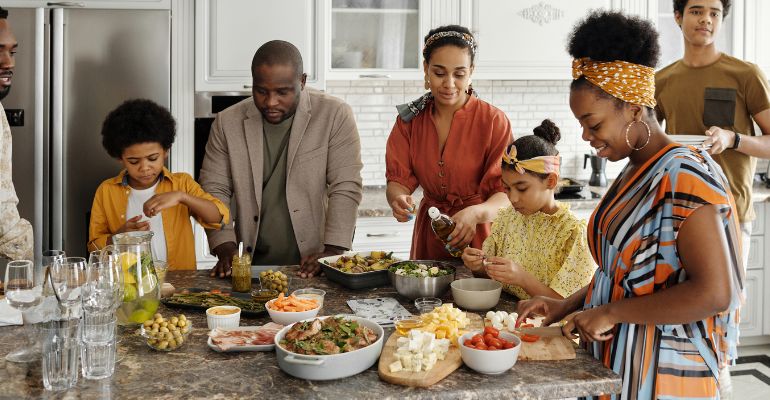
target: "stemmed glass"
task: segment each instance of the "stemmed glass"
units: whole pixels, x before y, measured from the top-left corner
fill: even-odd
[[[10,353],[5,357],[7,361],[16,362],[29,362],[37,360],[40,356],[35,346],[28,342],[28,338],[33,336],[30,328],[30,324],[25,320],[23,311],[30,309],[40,303],[42,295],[42,286],[36,286],[34,280],[35,274],[33,261],[22,260],[20,261],[12,261],[7,264],[5,279],[5,291],[6,297],[10,306],[22,311],[23,326],[25,331],[21,338],[23,342],[17,351]]]
[[[85,280],[86,260],[81,257],[67,257],[55,261],[51,268],[50,273],[54,291],[64,311],[65,318],[69,318],[73,307],[81,302],[81,288]]]

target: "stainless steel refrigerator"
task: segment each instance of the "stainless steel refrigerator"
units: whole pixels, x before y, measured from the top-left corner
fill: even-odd
[[[1,102],[14,122],[11,127],[13,139],[13,180],[20,200],[19,211],[34,226],[36,259],[44,249],[64,249],[68,255],[82,256],[87,254],[88,218],[95,190],[102,181],[117,174],[121,168],[117,160],[110,158],[101,145],[101,123],[108,113],[125,100],[133,98],[148,98],[166,107],[170,107],[170,10],[104,9],[90,8],[87,2],[73,3],[75,7],[8,8],[8,21],[19,43],[11,93]]]

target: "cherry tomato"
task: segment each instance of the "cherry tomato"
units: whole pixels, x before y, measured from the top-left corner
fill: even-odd
[[[474,345],[472,341],[470,340],[465,340],[464,345],[468,347],[474,347]]]
[[[491,340],[496,338],[492,334],[488,334],[488,333],[483,336],[485,344],[489,345]]]
[[[497,338],[492,338],[494,339],[490,340],[489,346],[491,347],[502,348],[502,342]]]
[[[503,343],[503,349],[509,349],[514,347],[514,344],[515,343],[506,341],[507,342]]]
[[[497,350],[500,349],[496,346],[490,346],[486,349],[489,350]]]
[[[477,345],[484,342],[484,339],[482,335],[481,334],[477,334],[473,336],[471,340],[474,345]]]
[[[499,333],[499,330],[491,326],[488,326],[484,328],[484,334],[490,334],[495,337],[498,337]]]
[[[488,347],[485,343],[481,342],[476,345],[476,349],[481,350],[487,350],[488,348]]]
[[[540,338],[538,335],[524,334],[521,336],[521,340],[527,342],[536,342]]]

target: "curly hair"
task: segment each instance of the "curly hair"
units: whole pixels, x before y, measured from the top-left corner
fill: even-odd
[[[595,11],[590,13],[588,17],[576,24],[569,36],[567,51],[575,59],[586,57],[598,61],[623,61],[655,68],[658,62],[660,54],[660,48],[658,42],[658,33],[650,22],[639,17],[626,15],[620,12],[610,11]],[[594,88],[600,96],[615,99],[619,108],[624,102],[611,96],[582,77],[572,82],[571,89],[586,87]]]
[[[673,12],[677,12],[681,15],[684,15],[684,10],[689,0],[673,0]],[[727,17],[732,4],[731,0],[721,0],[723,8],[722,15],[722,19]]]
[[[512,146],[515,146],[517,151],[517,158],[520,160],[526,160],[542,156],[557,156],[559,153],[555,146],[561,138],[560,130],[556,124],[549,119],[544,119],[539,126],[533,129],[534,134],[520,137],[507,147],[506,153],[510,152]],[[513,166],[502,161],[502,169],[513,170]],[[543,174],[528,172],[543,179],[547,178],[548,174]]]
[[[7,18],[9,14],[8,10],[1,7],[0,8],[0,19],[7,19]]]
[[[126,101],[109,113],[103,123],[101,133],[103,146],[111,157],[120,159],[127,147],[140,143],[157,142],[166,150],[170,149],[174,141],[176,133],[176,124],[174,118],[167,109],[150,100],[144,99],[133,99]]]
[[[423,56],[425,61],[429,63],[432,53],[437,49],[449,45],[461,48],[467,50],[470,56],[472,65],[474,64],[475,52],[473,48],[465,41],[458,37],[452,37],[450,36],[437,39],[430,44],[430,46],[425,46],[423,50]],[[469,35],[472,37],[474,36],[468,28],[458,25],[446,25],[430,30],[424,38],[424,44],[434,34],[442,32],[457,32]],[[475,36],[473,40],[475,41]]]

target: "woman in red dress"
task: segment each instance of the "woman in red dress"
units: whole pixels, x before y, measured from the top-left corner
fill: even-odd
[[[387,142],[386,159],[387,199],[397,221],[404,222],[416,217],[411,252],[411,259],[451,259],[448,248],[461,249],[468,245],[479,247],[490,232],[489,225],[499,209],[509,204],[501,182],[500,160],[506,147],[512,140],[511,126],[507,116],[500,110],[477,98],[471,87],[476,42],[468,29],[460,26],[445,26],[430,31],[426,37],[423,50],[426,94],[417,100],[398,107],[399,115]],[[432,205],[452,217],[456,224],[447,248],[432,232],[427,211]],[[424,197],[416,209],[411,195],[418,186],[422,187]]]

